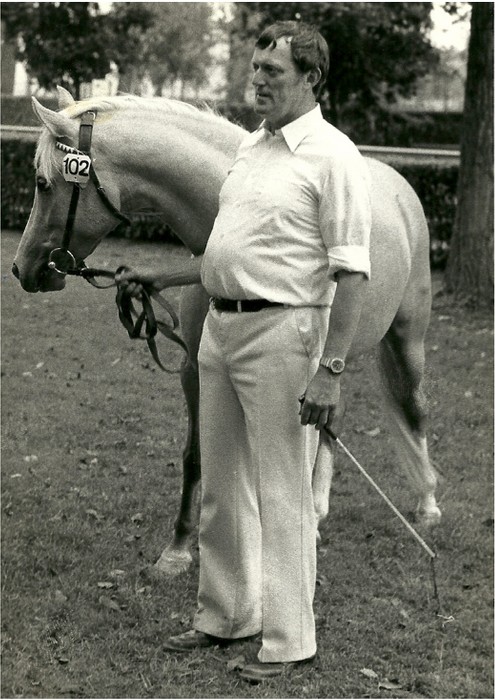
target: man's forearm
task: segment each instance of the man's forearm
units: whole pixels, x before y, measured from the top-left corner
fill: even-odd
[[[367,285],[367,278],[362,273],[352,273],[343,271],[339,275],[335,294],[332,306],[327,336],[322,357],[326,361],[336,358],[346,359],[358,326]]]
[[[201,282],[201,267],[203,256],[196,256],[192,258],[183,259],[180,264],[174,263],[174,268],[162,274],[157,275],[154,286],[159,290],[170,287],[197,284]]]

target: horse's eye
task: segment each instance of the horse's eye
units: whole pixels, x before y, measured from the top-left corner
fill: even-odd
[[[39,176],[38,175],[36,182],[38,190],[45,192],[49,190],[50,186],[48,182],[45,177]]]

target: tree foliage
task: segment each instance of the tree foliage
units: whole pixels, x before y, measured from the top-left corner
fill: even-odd
[[[117,3],[127,5],[134,5],[149,12],[152,17],[151,27],[142,35],[142,68],[148,72],[155,88],[156,92],[160,93],[164,84],[177,80],[197,86],[204,82],[211,59],[209,51],[213,43],[213,27],[209,3],[194,2],[190,3],[175,2],[169,3],[148,3]]]
[[[25,62],[28,73],[44,88],[50,89],[59,84],[75,92],[77,98],[81,83],[103,77],[109,72],[111,62],[115,63],[124,77],[123,88],[137,87],[136,83],[148,72],[158,94],[165,82],[178,80],[195,85],[202,84],[211,61],[209,50],[213,41],[210,3],[115,2],[109,13],[101,13],[98,3],[82,2],[46,2],[28,3],[3,3],[2,14],[8,37],[17,39],[17,58]]]
[[[132,41],[132,27],[144,28],[149,23],[147,13],[134,14],[121,12],[117,17],[100,13],[98,3],[84,2],[44,2],[28,3],[13,2],[2,4],[2,18],[5,22],[7,37],[17,39],[17,59],[25,62],[29,76],[37,79],[42,88],[51,89],[59,84],[75,92],[77,98],[81,83],[97,78],[103,78],[110,69],[110,63],[113,59],[119,65],[125,65],[134,58],[135,45]]]
[[[330,53],[330,69],[327,81],[327,99],[332,121],[338,124],[344,108],[350,109],[354,107],[360,110],[381,111],[400,96],[407,97],[414,93],[416,80],[427,73],[437,60],[437,53],[429,41],[428,32],[431,25],[430,15],[433,4],[428,2],[292,2],[255,2],[251,3],[236,3],[241,19],[238,23],[238,32],[251,39],[270,23],[277,20],[297,19],[315,24],[328,42]],[[246,14],[255,14],[256,22],[246,20]]]

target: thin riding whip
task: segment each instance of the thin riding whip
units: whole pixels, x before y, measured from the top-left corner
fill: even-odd
[[[356,466],[362,474],[400,520],[430,557],[431,570],[433,587],[433,597],[437,604],[437,615],[441,607],[436,576],[435,562],[437,555],[428,545],[415,529],[402,514],[367,472],[335,433],[330,429],[324,428],[329,435]]]
[[[430,548],[419,534],[396,507],[388,497],[382,490],[338,437],[331,430],[327,429],[325,430],[351,460],[363,475],[392,510],[428,554],[432,560],[437,557],[436,553]]]

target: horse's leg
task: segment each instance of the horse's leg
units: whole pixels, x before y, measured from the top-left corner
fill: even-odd
[[[418,498],[417,517],[422,524],[431,526],[439,523],[441,516],[435,497],[437,477],[429,459],[426,439],[427,401],[423,387],[425,357],[424,348],[424,340],[429,321],[431,298],[429,280],[424,279],[422,284],[412,274],[414,289],[408,289],[403,302],[391,326],[380,344],[379,363],[388,412],[391,419],[390,425],[394,436],[399,459]]]
[[[181,333],[188,347],[189,355],[181,369],[181,380],[188,411],[188,431],[186,444],[183,454],[183,481],[180,508],[174,527],[173,539],[164,550],[153,568],[155,573],[159,575],[173,576],[187,570],[192,560],[189,545],[189,538],[197,522],[200,478],[199,411],[199,379],[197,357],[203,324],[208,307],[208,297],[202,288],[198,286],[184,287],[181,298],[180,319],[180,327]]]

